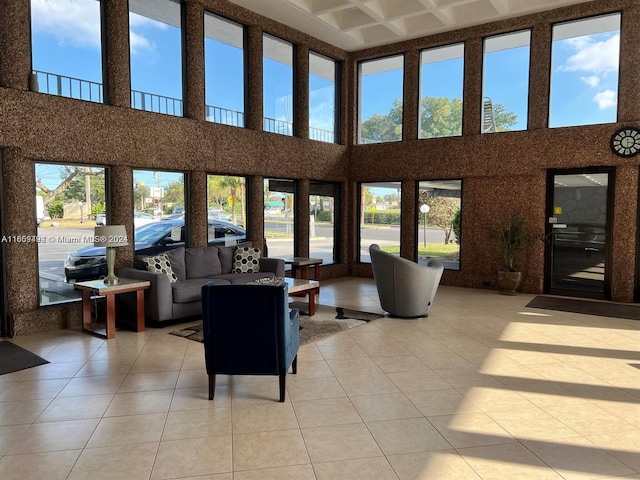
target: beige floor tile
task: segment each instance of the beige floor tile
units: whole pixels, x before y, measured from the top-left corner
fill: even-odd
[[[25,400],[52,399],[56,397],[69,381],[69,379],[54,379],[50,380],[18,381],[0,395],[0,402],[21,401]]]
[[[367,426],[385,455],[391,455],[422,452],[426,451],[450,449],[451,446],[438,431],[425,418],[414,418],[410,419],[405,419],[391,420],[376,422],[367,422]]]
[[[41,423],[33,424],[20,438],[13,446],[7,454],[11,455],[80,449],[84,448],[95,429],[98,423],[99,419],[94,419],[62,421],[63,422]]]
[[[427,368],[416,371],[404,371],[388,373],[387,376],[402,392],[410,392],[448,389],[452,387],[434,372]]]
[[[321,344],[317,341],[316,344],[324,359],[328,360],[331,359],[346,359],[367,357],[366,352],[352,340],[350,341],[354,343],[327,343]]]
[[[316,478],[313,467],[310,465],[299,465],[246,471],[242,471],[234,473],[234,480],[315,480]]]
[[[20,381],[52,379],[68,379],[73,378],[78,371],[83,367],[84,362],[65,362],[63,363],[50,363],[27,369],[20,377]]]
[[[114,394],[117,392],[125,378],[124,373],[123,375],[105,376],[96,376],[78,377],[70,379],[67,384],[58,395],[58,397],[72,397],[107,394]]]
[[[247,434],[233,434],[233,463],[234,471],[253,470],[294,465],[302,465],[310,463],[306,447],[299,429],[285,430]]]
[[[463,413],[479,412],[480,410],[476,405],[469,401],[455,389],[446,389],[442,390],[420,391],[412,391],[404,393],[425,417]]]
[[[236,407],[255,405],[263,403],[279,402],[279,381],[277,376],[270,376],[270,382],[261,381],[258,383],[245,383],[237,384],[232,381],[231,390],[232,406]],[[285,402],[291,401],[289,396],[285,394]],[[294,375],[287,375],[288,378]]]
[[[283,403],[276,402],[255,405],[234,407],[232,416],[233,434],[241,434],[279,430],[297,429],[299,426],[292,405],[288,402]]]
[[[640,430],[633,430],[624,432],[590,436],[586,437],[588,441],[597,446],[633,469],[637,472],[640,472]]]
[[[207,409],[227,407],[231,407],[231,387],[227,385],[216,386],[213,400],[208,400],[208,386],[180,389],[176,389],[171,404],[170,411],[194,410],[201,409]]]
[[[540,440],[552,440],[562,438],[577,437],[579,434],[562,422],[545,412],[537,408],[503,412],[492,412],[488,414],[492,419],[513,436],[519,439]]]
[[[533,383],[524,383],[513,387],[520,395],[538,407],[544,409],[547,407],[556,407],[575,404],[583,400],[572,396],[572,393],[561,385],[550,382],[535,382]]]
[[[82,450],[68,450],[64,451],[39,453],[22,455],[7,455],[0,459],[0,477],[4,480],[63,480],[67,479],[69,474],[80,454]]]
[[[430,422],[445,438],[453,447],[457,448],[512,443],[517,441],[506,431],[484,413],[462,413],[464,414],[427,417]]]
[[[157,443],[160,441],[167,417],[167,413],[157,413],[155,414],[145,414],[103,418],[98,425],[88,443],[86,448],[91,448],[123,445],[145,443]]]
[[[307,400],[327,398],[343,397],[347,395],[338,381],[335,377],[323,377],[312,379],[305,379],[291,378],[287,383],[287,389],[289,398],[294,402],[298,401]]]
[[[176,387],[177,389],[200,387],[208,386],[208,376],[204,367],[200,366],[199,368],[191,369],[186,370],[183,368],[179,375]]]
[[[144,444],[116,446],[84,449],[67,480],[118,480],[122,479],[133,480],[145,480],[149,479],[158,447],[158,443],[148,443]]]
[[[412,355],[379,356],[375,353],[371,358],[383,372],[388,374],[394,372],[409,372],[421,370],[429,370],[429,368],[416,357]]]
[[[315,361],[324,360],[324,358],[318,349],[314,342],[306,345],[300,345],[298,353],[298,361]]]
[[[174,391],[172,390],[157,390],[155,391],[120,393],[116,394],[112,402],[104,415],[106,417],[152,413],[157,413],[168,412]]]
[[[457,450],[483,480],[525,479],[540,480],[559,480],[563,478],[529,450],[519,443],[512,444],[474,447]]]
[[[525,446],[559,473],[567,480],[578,480],[599,478],[603,476],[628,475],[637,473],[628,466],[594,445],[584,437],[558,439],[553,442],[546,442],[524,441]]]
[[[387,458],[400,480],[479,480],[480,478],[463,458],[455,450],[441,450],[443,451],[424,452],[408,454],[387,456]]]
[[[23,425],[14,425],[0,426],[0,457],[4,455],[12,446],[27,430],[30,426],[28,423]]]
[[[587,401],[576,404],[558,407],[547,407],[545,411],[562,422],[581,435],[585,436],[612,433],[635,430],[635,427],[625,422],[618,417]]]
[[[165,390],[177,388],[176,387],[179,372],[151,372],[147,373],[129,373],[122,384],[118,392],[120,393],[158,390]]]
[[[99,360],[92,360],[86,362],[76,375],[76,377],[105,376],[116,376],[121,375],[125,376],[130,370],[136,357],[129,359]]]
[[[361,459],[347,460],[332,462],[315,463],[314,468],[317,480],[397,480],[398,478],[387,460],[383,457]]]
[[[298,358],[297,367],[297,373],[295,374],[295,378],[309,378],[330,377],[334,376],[333,372],[325,360],[302,361]]]
[[[345,397],[299,401],[294,402],[295,415],[301,428],[356,423],[362,423],[362,419],[349,399]]]
[[[393,382],[384,373],[378,374],[368,374],[346,375],[337,375],[338,380],[348,396],[382,394],[399,392],[399,390]]]
[[[397,342],[393,340],[387,340],[373,343],[358,343],[363,350],[369,355],[384,356],[405,356],[410,353]]]
[[[423,417],[423,416],[407,398],[403,393],[391,393],[389,394],[371,395],[350,397],[351,401],[364,421],[367,422],[398,419]]]
[[[26,401],[4,402],[0,402],[0,425],[11,425],[30,424],[34,422],[38,417],[47,407],[52,401],[48,399],[43,400],[32,400]]]
[[[370,357],[358,357],[356,358],[333,358],[327,359],[327,363],[331,369],[334,375],[374,374],[377,373],[382,373],[382,371]]]
[[[151,476],[151,480],[167,479],[232,472],[232,437],[228,436],[216,436],[161,442]]]
[[[113,394],[57,398],[51,401],[50,403],[35,422],[52,422],[68,420],[75,420],[102,417],[114,398]]]
[[[303,428],[302,432],[312,463],[344,460],[382,456],[382,452],[364,424],[348,424],[350,425],[329,426],[309,428]]]
[[[231,409],[223,407],[222,408],[179,411],[170,412],[168,416],[162,437],[163,441],[184,439],[217,435],[231,435],[232,431],[231,414]]]
[[[466,398],[485,412],[500,412],[512,410],[518,410],[534,408],[534,405],[518,393],[507,388],[496,389],[492,388],[477,387],[461,391]]]

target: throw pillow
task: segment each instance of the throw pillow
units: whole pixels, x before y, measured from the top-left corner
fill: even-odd
[[[178,280],[176,275],[173,271],[169,260],[166,254],[162,254],[157,256],[151,256],[142,258],[142,260],[146,265],[148,271],[156,273],[162,273],[166,275],[169,279],[170,283],[174,283]]]
[[[232,273],[257,273],[260,271],[259,266],[259,259],[261,255],[261,249],[252,247],[236,247],[234,257],[234,263]]]

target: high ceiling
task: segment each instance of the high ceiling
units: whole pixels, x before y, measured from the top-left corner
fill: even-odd
[[[348,51],[352,51],[434,34],[480,24],[594,0],[229,0],[232,2],[264,16],[293,27],[319,39]]]

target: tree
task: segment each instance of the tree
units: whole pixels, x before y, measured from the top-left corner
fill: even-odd
[[[449,244],[454,222],[456,215],[460,208],[460,199],[455,197],[447,197],[436,196],[432,197],[428,197],[426,203],[430,208],[427,217],[429,223],[442,229],[445,234],[445,244]]]
[[[92,201],[100,201],[104,202],[104,169],[100,168],[96,169],[89,167],[65,165],[61,167],[60,175],[61,181],[59,185],[52,189],[48,188],[38,177],[36,180],[36,187],[40,189],[44,194],[44,202],[45,208],[54,200],[67,201],[72,200],[83,201],[89,203]],[[93,191],[94,185],[91,183],[91,189],[90,198],[86,199],[85,180],[90,177],[97,178],[99,187],[95,192]],[[66,193],[68,188],[70,188],[70,193]],[[83,189],[85,193],[82,193]]]
[[[434,97],[428,96],[421,99],[420,138],[429,138],[453,136],[459,136],[462,132],[462,101],[458,98]],[[361,124],[360,135],[363,143],[395,141],[401,140],[402,134],[402,103],[401,99],[395,99],[388,115],[375,114]],[[493,105],[494,117],[497,131],[507,131],[517,123],[517,115],[513,112],[508,112],[504,104],[496,103]]]
[[[163,203],[171,204],[176,205],[184,205],[184,185],[183,181],[176,181],[168,183],[163,199]]]

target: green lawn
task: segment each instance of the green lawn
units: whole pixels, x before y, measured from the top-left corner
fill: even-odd
[[[420,243],[418,251],[418,257],[441,257],[450,260],[456,260],[459,256],[459,245],[455,244],[433,243],[428,243],[425,249],[422,243]],[[399,254],[400,246],[389,246],[380,248],[384,251],[393,254]]]

